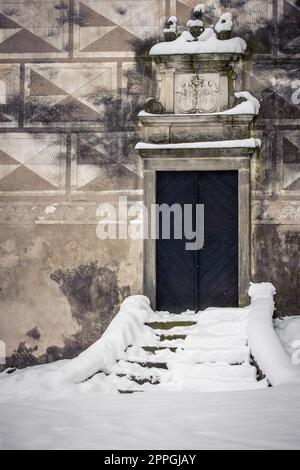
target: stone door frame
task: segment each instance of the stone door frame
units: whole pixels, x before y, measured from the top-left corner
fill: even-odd
[[[232,149],[193,149],[144,149],[138,151],[143,161],[144,187],[144,203],[150,215],[151,211],[151,205],[156,203],[156,172],[161,171],[238,171],[238,193],[239,199],[238,208],[239,228],[238,232],[239,244],[239,265],[238,269],[239,283],[239,306],[245,306],[248,302],[248,291],[251,274],[251,187],[250,179],[251,169],[251,157],[255,150],[246,148]],[[156,240],[149,239],[144,240],[143,277],[144,294],[150,299],[152,307],[156,309]]]

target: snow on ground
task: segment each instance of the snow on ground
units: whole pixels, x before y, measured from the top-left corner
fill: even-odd
[[[300,340],[300,316],[275,320],[276,334],[272,324],[274,286],[262,283],[250,286],[251,305],[243,309],[208,309],[197,314],[186,312],[179,317],[165,312],[153,312],[149,306],[149,300],[142,296],[132,297],[125,301],[119,313],[103,337],[75,360],[28,368],[9,375],[5,372],[0,374],[0,448],[9,449],[226,449],[300,449],[300,396],[299,367],[292,364],[291,356],[295,351],[294,342]],[[113,375],[97,374],[90,380],[80,383],[94,370],[116,371],[131,359],[141,360],[139,342],[140,336],[145,334],[143,322],[158,320],[162,323],[179,318],[183,321],[196,320],[196,325],[182,327],[187,336],[186,340],[176,340],[186,348],[179,351],[177,360],[170,361],[171,351],[161,351],[159,359],[172,365],[170,372],[176,379],[170,391],[161,380],[162,387],[146,384],[143,393],[120,395],[120,380],[126,381],[124,389],[129,390],[130,380]],[[245,342],[244,331],[248,331],[251,350],[276,384],[271,388],[259,388],[248,361],[249,349]],[[230,347],[221,351],[223,362],[230,361],[238,356],[245,364],[237,368],[222,363],[210,364],[220,352],[218,348],[231,334]],[[246,391],[237,391],[225,382],[237,380],[245,384]],[[213,343],[213,349],[199,348],[200,343],[210,338]],[[138,363],[131,365],[137,377],[145,372]],[[207,364],[200,364],[201,374],[195,368],[195,362],[200,360],[207,359]],[[154,333],[147,332],[146,338],[154,339]],[[130,344],[137,344],[124,353],[124,349]],[[193,385],[197,377],[201,390]]]
[[[0,448],[7,449],[200,449],[300,449],[300,386],[286,385],[267,389],[241,392],[193,393],[164,392],[154,393],[149,392],[114,396],[100,395],[33,402],[17,402],[9,406],[0,403]]]

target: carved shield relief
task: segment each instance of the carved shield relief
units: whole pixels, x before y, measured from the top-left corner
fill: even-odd
[[[197,74],[179,75],[176,77],[175,88],[175,113],[210,113],[219,111],[219,74],[205,74],[201,75]]]

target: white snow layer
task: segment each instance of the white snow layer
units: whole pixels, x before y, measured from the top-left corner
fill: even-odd
[[[154,45],[150,51],[151,56],[182,54],[229,53],[243,54],[247,48],[247,43],[242,38],[238,37],[232,38],[233,39],[221,40],[217,39],[216,33],[211,28],[207,28],[200,36],[198,40],[195,41],[193,36],[187,31],[183,32],[176,40],[169,42],[164,42]]]
[[[128,297],[122,304],[120,310],[100,339],[77,357],[68,363],[62,370],[62,372],[67,380],[76,383],[80,383],[93,375],[99,371],[109,372],[117,360],[122,358],[127,347],[132,344],[138,341],[149,313],[152,312],[149,299],[141,295]]]
[[[140,390],[156,389],[204,391],[253,389],[267,386],[265,381],[255,382],[255,368],[249,365],[250,350],[262,370],[272,385],[299,381],[300,367],[293,365],[274,330],[272,319],[274,308],[273,296],[276,290],[270,283],[251,284],[249,292],[251,299],[251,305],[244,308],[210,308],[198,313],[187,312],[177,316],[163,312],[153,312],[146,297],[142,296],[132,296],[124,301],[118,313],[102,337],[93,345],[73,360],[61,361],[48,365],[28,368],[9,374],[5,372],[0,374],[0,401],[9,401],[19,399],[25,399],[74,396],[99,392],[115,393],[119,390],[138,390],[140,386],[129,380],[132,374],[144,379],[159,380],[161,385],[145,384]],[[150,362],[153,357],[140,349],[146,345],[177,347],[176,354],[170,351],[162,351],[155,355],[155,362],[162,361],[167,363],[170,370],[150,369],[129,363],[130,354],[134,355],[135,361],[143,363],[146,356]],[[152,321],[163,322],[168,321],[169,314],[169,321],[188,321],[192,319],[195,326],[176,327],[169,330],[156,330],[144,325]],[[161,341],[160,334],[172,335],[180,333],[186,335],[186,339],[178,339]],[[118,377],[118,373],[125,374],[125,377]]]
[[[276,331],[285,349],[290,356],[295,356],[295,361],[300,363],[299,356],[300,350],[300,316],[294,317],[296,316],[289,316],[291,317],[286,317],[275,320]]]
[[[260,103],[251,93],[247,91],[242,91],[244,92],[236,92],[235,94],[236,98],[241,98],[246,100],[243,102],[228,110],[219,113],[215,113],[215,114],[226,115],[245,115],[249,114],[258,115],[260,110]]]
[[[230,109],[221,112],[205,113],[196,113],[192,116],[207,116],[230,115],[252,115],[254,116],[259,114],[260,108],[260,103],[251,93],[247,91],[237,92],[234,95],[238,98],[244,99],[246,100]],[[144,110],[139,113],[139,117],[148,116],[159,116],[156,114],[147,113]],[[173,116],[173,114],[163,114],[162,116]],[[192,115],[190,114],[180,113],[181,117],[183,115]]]
[[[300,391],[298,385],[286,385],[260,390],[219,393],[173,392],[149,392],[126,395],[97,395],[62,399],[55,398],[45,401],[14,402],[12,407],[0,402],[0,449],[54,449],[58,450],[67,449],[73,450],[82,449],[90,450],[97,449],[111,450],[122,449],[171,449],[193,449],[198,451],[205,449],[256,449],[261,450],[300,449]],[[114,452],[106,452],[107,457]]]
[[[249,295],[251,298],[251,313],[249,317],[247,330],[250,349],[261,370],[263,371],[272,385],[276,385],[284,383],[290,383],[296,381],[300,381],[300,368],[292,363],[291,359],[284,349],[274,329],[272,317],[274,312],[274,305],[273,296],[275,293],[275,289],[273,285],[268,283],[263,283],[259,284],[251,284],[249,291]]]
[[[199,19],[195,20],[190,19],[187,23],[187,27],[189,28],[197,26],[203,27],[204,26],[204,22],[200,20]]]
[[[200,142],[183,143],[173,144],[155,144],[140,142],[135,146],[136,150],[148,150],[155,149],[159,150],[170,149],[198,149],[237,148],[256,148],[261,147],[261,140],[259,139],[249,138],[251,139],[232,140]]]
[[[193,10],[195,12],[200,12],[205,13],[206,8],[205,5],[206,4],[201,4],[203,3],[196,5]]]
[[[233,17],[231,13],[229,12],[222,14],[220,18],[215,27],[215,31],[218,33],[224,32],[228,32],[232,31],[233,25]]]

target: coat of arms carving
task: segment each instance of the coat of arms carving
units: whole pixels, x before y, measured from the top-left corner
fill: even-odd
[[[186,79],[180,82],[176,90],[176,107],[180,113],[208,113],[215,112],[218,107],[218,86],[216,82],[208,79],[200,75],[195,75],[190,79]]]

